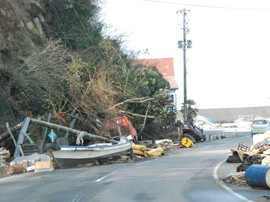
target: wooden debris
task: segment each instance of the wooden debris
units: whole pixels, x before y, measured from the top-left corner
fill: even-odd
[[[24,168],[23,165],[19,165],[21,164],[17,165],[11,166],[8,168],[8,173],[9,175],[23,173],[24,172]]]
[[[268,157],[265,157],[262,161],[261,165],[270,165],[270,156],[266,156]]]
[[[243,141],[242,143],[239,143],[237,150],[241,150],[246,152],[250,151],[251,146],[247,146],[243,145]]]
[[[9,150],[5,149],[7,148],[2,147],[1,149],[0,147],[0,159],[6,159],[10,157],[10,153]]]
[[[2,142],[3,141],[9,137],[10,137],[10,135],[9,131],[7,131],[1,135],[0,136],[0,142]],[[21,127],[23,123],[22,121],[21,123],[20,123],[14,127],[9,130],[13,133],[19,130]]]

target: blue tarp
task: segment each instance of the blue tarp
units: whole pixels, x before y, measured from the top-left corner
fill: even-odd
[[[242,121],[242,119],[238,119],[233,122],[236,124],[243,122]]]
[[[214,123],[214,121],[208,118],[201,115],[197,115],[208,121],[209,122]]]

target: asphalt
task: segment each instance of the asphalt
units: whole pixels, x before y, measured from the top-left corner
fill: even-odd
[[[254,201],[256,202],[267,201],[266,197],[263,195],[270,194],[270,190],[264,189],[265,188],[247,186],[230,184],[231,183],[225,183],[225,182],[221,180],[227,177],[232,173],[236,173],[236,168],[242,163],[227,163],[225,159],[224,160],[224,161],[217,165],[213,173],[213,176],[215,180],[216,180],[218,184],[228,191],[228,194],[233,194],[237,197],[243,201]],[[0,172],[0,178],[3,177]]]
[[[244,201],[254,201],[256,202],[267,201],[266,197],[263,195],[270,194],[270,190],[264,189],[266,188],[256,187],[252,187],[248,185],[247,186],[230,184],[231,183],[225,183],[225,182],[221,180],[227,177],[231,174],[236,173],[236,168],[242,163],[228,163],[225,161],[218,166],[216,173],[218,179],[216,179],[219,184],[229,192]]]

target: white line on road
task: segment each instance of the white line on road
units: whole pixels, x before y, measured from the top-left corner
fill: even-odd
[[[115,172],[113,172],[100,178],[94,182],[99,182],[113,174],[117,172],[116,170]],[[151,160],[136,164],[136,165],[140,165],[146,163],[148,163],[152,161],[159,160],[157,159],[153,160]]]
[[[153,160],[151,160],[140,163],[139,163],[135,165],[140,165],[146,163],[148,163],[152,161],[159,160],[157,159]]]
[[[241,195],[235,192],[224,184],[223,182],[219,181],[217,181],[219,179],[217,173],[217,171],[220,166],[224,161],[221,161],[220,163],[216,165],[213,171],[212,175],[215,180],[216,180],[216,182],[220,184],[220,186],[235,196],[240,199],[245,201],[252,202],[254,201],[248,199]]]
[[[111,173],[102,177],[95,181],[95,182],[99,182],[111,175],[117,172],[118,171],[115,171]]]
[[[81,198],[81,196],[77,196],[71,201],[75,202],[79,202]]]

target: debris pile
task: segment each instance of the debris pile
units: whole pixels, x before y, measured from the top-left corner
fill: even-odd
[[[164,150],[172,150],[173,148],[173,143],[171,139],[164,139],[160,140],[156,140],[155,143],[157,147],[160,147]]]
[[[248,186],[248,185],[245,178],[245,172],[236,172],[238,173],[233,173],[226,177],[227,178],[222,179],[222,181],[225,181],[223,182],[228,183],[239,186]]]
[[[231,149],[231,151],[232,155],[231,155],[227,158],[227,162],[230,163],[243,163],[237,167],[237,172],[246,171],[249,166],[255,164],[262,164],[264,158],[269,157],[270,157],[270,153],[266,154],[270,151],[270,138],[267,138],[262,141],[255,144],[256,145],[246,146],[242,144],[244,143],[239,143],[238,147],[235,151],[235,149]],[[264,164],[262,165],[268,165],[268,161],[264,159]]]
[[[265,159],[264,157],[261,163],[261,165],[270,165],[270,156],[266,156]]]
[[[151,145],[151,148],[146,147],[146,145],[144,145],[136,144],[132,143],[133,154],[140,155],[146,157],[155,157],[160,156],[164,154],[164,149],[162,148],[162,144],[166,149],[167,144],[167,140],[165,141],[160,141],[160,144],[154,143],[156,144]]]
[[[72,129],[77,117],[76,115],[72,120],[69,127],[49,122],[53,116],[48,113],[47,121],[43,121],[36,119],[26,117],[24,121],[13,128],[9,128],[9,123],[6,124],[8,131],[0,136],[0,142],[8,138],[11,138],[15,148],[11,155],[5,148],[0,148],[0,161],[1,171],[0,176],[10,175],[28,172],[51,171],[56,167],[64,168],[80,166],[88,166],[104,164],[132,162],[146,158],[157,157],[164,155],[164,151],[168,151],[177,148],[188,148],[194,145],[190,138],[181,136],[178,130],[178,134],[177,142],[174,142],[170,139],[164,139],[152,141],[153,140],[146,140],[138,142],[136,133],[130,135],[130,131],[133,128],[131,123],[127,121],[127,117],[120,117],[111,120],[106,124],[112,134],[109,136],[102,136],[88,133],[88,132]],[[32,124],[42,128],[42,133],[34,139],[32,134],[33,130]],[[6,159],[12,156],[7,163]],[[128,127],[130,130],[125,130]],[[51,161],[54,160],[55,164]]]
[[[0,147],[0,159],[3,160],[1,159],[6,159],[10,157],[10,153],[9,150],[5,149],[7,148],[2,147],[1,149]]]
[[[270,165],[270,131],[263,134],[259,134],[261,135],[260,140],[257,136],[253,138],[253,145],[247,146],[244,145],[243,142],[238,145],[237,149],[231,149],[232,155],[229,156],[226,161],[229,163],[241,163],[236,169],[237,173],[233,173],[223,180],[224,182],[239,185],[259,186],[263,187],[263,184],[257,184],[253,183],[253,180],[258,181],[257,177],[261,177],[257,174],[261,172],[263,173],[265,172],[261,170],[268,170]],[[259,180],[263,183],[266,179]],[[254,141],[255,138],[260,141]]]
[[[18,174],[28,172],[48,171],[50,171],[54,170],[54,168],[53,163],[48,155],[42,154],[34,154],[27,156],[23,156],[14,158],[11,162],[1,162],[0,169],[0,177],[2,177],[8,175]]]

